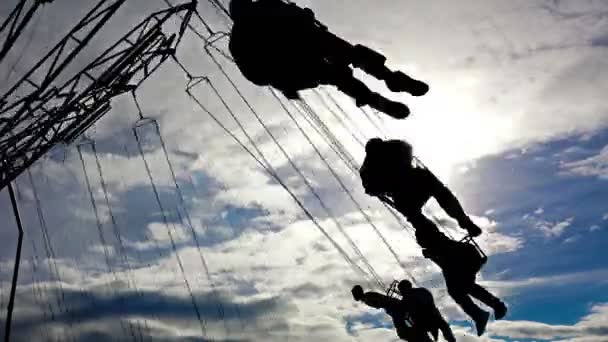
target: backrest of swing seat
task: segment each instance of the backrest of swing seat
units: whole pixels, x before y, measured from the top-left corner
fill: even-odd
[[[482,258],[487,258],[486,254],[484,252],[474,239],[470,236],[466,236],[468,237],[463,238],[460,242],[466,243],[474,247],[479,254]]]
[[[473,238],[468,236],[461,240],[460,241],[461,244],[466,244],[466,253],[470,260],[471,264],[475,267],[476,271],[478,271],[486,264],[487,260],[487,256]]]
[[[387,296],[393,298],[400,299],[400,297],[398,294],[398,285],[399,281],[395,280],[394,280],[388,288],[387,287],[386,294]]]

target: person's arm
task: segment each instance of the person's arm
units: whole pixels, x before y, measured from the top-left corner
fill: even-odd
[[[386,296],[382,294],[375,292],[366,292],[361,300],[362,302],[371,307],[379,309],[387,309],[389,305],[389,298]]]
[[[428,180],[432,189],[432,195],[448,215],[456,220],[460,227],[468,231],[470,235],[474,237],[481,235],[482,231],[470,218],[466,213],[458,200],[450,190],[429,171],[426,169]]]

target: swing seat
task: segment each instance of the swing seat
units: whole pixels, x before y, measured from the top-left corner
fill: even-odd
[[[399,282],[398,280],[394,280],[387,289],[386,292],[386,296],[397,299],[401,299],[401,297],[398,290],[398,286]]]
[[[476,273],[485,265],[488,259],[487,255],[483,251],[473,238],[474,237],[468,236],[459,241],[460,247],[459,252],[464,260],[467,260],[469,265],[474,269]]]

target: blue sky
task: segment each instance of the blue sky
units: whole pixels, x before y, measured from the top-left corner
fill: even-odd
[[[517,150],[479,160],[473,170],[460,177],[458,189],[478,212],[492,212],[489,216],[501,223],[503,230],[527,237],[525,247],[516,253],[496,257],[487,267],[487,271],[500,273],[506,269],[510,279],[526,279],[532,277],[548,277],[562,274],[602,272],[606,270],[607,259],[602,257],[607,235],[605,179],[601,175],[580,176],[564,165],[598,155],[608,139],[607,130],[601,130],[588,137],[578,135],[531,146],[529,150]],[[511,319],[541,320],[551,324],[573,324],[588,311],[590,304],[606,301],[607,282],[596,279],[589,279],[574,286],[557,281],[553,284],[548,284],[550,291],[545,288],[533,289],[517,295],[512,301]],[[561,222],[571,222],[562,233],[548,237],[535,226],[540,220],[555,226]]]
[[[15,341],[73,337],[79,341],[105,341],[128,334],[128,326],[136,327],[152,341],[347,341],[398,340],[385,314],[353,302],[349,290],[356,283],[373,288],[366,266],[337,227],[337,221],[385,282],[413,274],[419,283],[430,288],[443,314],[453,323],[458,341],[545,341],[604,342],[608,333],[608,260],[603,249],[608,239],[608,107],[604,101],[608,88],[607,3],[599,0],[432,1],[332,1],[310,0],[297,2],[310,7],[336,33],[384,52],[390,64],[430,83],[432,91],[421,99],[387,93],[380,83],[358,74],[374,88],[411,106],[413,115],[405,121],[384,120],[389,137],[410,140],[420,158],[450,186],[485,233],[479,241],[491,258],[478,279],[508,302],[511,311],[504,321],[490,323],[486,336],[477,339],[461,311],[447,295],[439,270],[423,258],[411,235],[376,201],[364,195],[359,181],[298,112],[295,117],[353,195],[351,200],[289,117],[266,91],[250,85],[226,59],[219,60],[329,209],[330,216],[205,53],[195,35],[186,35],[177,56],[195,75],[208,75],[276,172],[327,233],[363,271],[351,267],[276,181],[184,93],[186,79],[176,64],[168,63],[137,91],[145,115],[157,119],[185,202],[181,202],[153,126],[138,129],[164,213],[160,209],[130,128],[137,120],[136,108],[129,95],[115,99],[112,111],[86,134],[95,141],[111,207],[107,207],[92,149],[81,149],[99,219],[94,214],[79,156],[74,146],[62,147],[30,169],[34,186],[26,173],[17,180],[26,235],[15,317]],[[95,2],[58,0],[44,8],[38,23],[26,33],[32,42],[21,41],[0,69],[9,86]],[[328,88],[358,127],[344,127],[310,92],[304,96],[358,163],[364,152],[350,131],[363,141],[379,134],[349,99]],[[130,26],[164,4],[160,1],[130,0],[85,55],[73,62],[77,67]],[[0,230],[0,306],[5,306],[14,249],[15,226],[7,219]],[[210,87],[203,83],[192,92],[246,146],[251,145]],[[205,1],[199,1],[200,14],[219,30],[227,30],[228,21]],[[357,209],[359,205],[394,249],[402,267]],[[6,192],[0,196],[0,215],[11,218]],[[0,4],[0,14],[13,5],[11,1]],[[429,210],[441,217],[445,215],[431,203]],[[48,229],[48,241],[40,222],[41,216]],[[193,302],[205,323],[203,332]]]

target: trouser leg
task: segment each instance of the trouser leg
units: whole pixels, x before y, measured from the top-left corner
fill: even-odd
[[[471,287],[469,293],[471,296],[479,300],[483,303],[494,309],[503,304],[502,303],[501,300],[492,294],[485,288],[475,283]]]
[[[327,79],[325,83],[337,86],[340,91],[355,99],[357,106],[361,107],[365,105],[368,105],[396,119],[402,119],[407,117],[410,113],[409,108],[405,105],[388,99],[373,91],[369,88],[361,81],[354,77],[352,69],[347,65],[338,65],[327,63],[325,73]]]
[[[322,47],[326,52],[332,62],[337,63],[339,62],[347,64],[351,64],[355,67],[360,69],[377,79],[384,80],[391,76],[392,71],[385,66],[386,57],[379,53],[363,45],[354,45],[327,31],[320,41]]]
[[[428,332],[421,329],[415,329],[414,332],[414,340],[412,341],[427,342],[433,342],[433,341],[429,335]]]
[[[427,331],[417,328],[408,328],[406,329],[397,329],[397,333],[400,339],[405,341],[414,342],[431,342],[433,341],[429,335]]]
[[[414,79],[402,72],[398,71],[393,71],[385,65],[387,58],[378,52],[372,49],[362,45],[354,45],[331,33],[324,31],[317,39],[319,49],[324,52],[327,59],[334,64],[352,65],[357,68],[378,79],[384,81],[389,89],[394,92],[407,92],[415,96],[421,96],[427,93],[429,89],[427,84],[418,80]]]
[[[446,282],[448,293],[453,299],[463,310],[468,316],[475,320],[484,315],[485,311],[475,304],[469,295],[469,289],[465,286],[458,284],[450,283],[446,278]]]
[[[443,336],[446,341],[451,342],[455,342],[456,340],[450,327],[447,321],[445,321],[445,320],[437,308],[435,310],[436,323]],[[435,335],[435,339],[437,338]]]
[[[355,45],[352,50],[352,62],[353,66],[362,70],[372,76],[380,80],[387,80],[394,73],[385,65],[386,61],[386,57],[379,53],[363,45]]]
[[[327,83],[334,85],[341,91],[355,100],[358,106],[361,106],[373,103],[380,95],[374,92],[361,81],[354,76],[352,70],[347,66],[340,66],[330,65],[328,68],[329,80],[328,78]]]

